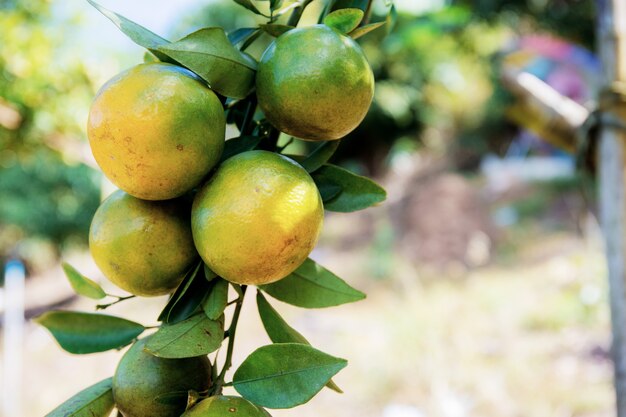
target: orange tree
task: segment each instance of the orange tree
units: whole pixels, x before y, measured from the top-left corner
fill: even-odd
[[[322,228],[324,211],[353,212],[384,201],[386,192],[373,181],[328,163],[343,137],[359,125],[371,104],[374,88],[373,73],[355,39],[387,23],[368,23],[372,1],[327,1],[316,25],[296,27],[305,9],[315,0],[300,0],[295,2],[235,0],[238,4],[267,19],[267,23],[226,32],[220,27],[202,28],[173,43],[88,0],[133,40],[148,50],[144,62],[114,77],[100,89],[89,112],[88,134],[93,155],[107,177],[120,188],[101,204],[92,221],[89,238],[91,254],[106,277],[131,295],[114,297],[68,264],[63,264],[67,276],[76,293],[97,300],[114,298],[95,307],[100,310],[133,297],[172,294],[157,319],[160,326],[147,326],[107,314],[64,311],[49,311],[37,319],[68,353],[87,354],[130,346],[119,362],[114,375],[76,394],[47,415],[52,416],[108,416],[114,408],[124,417],[268,416],[266,408],[291,408],[307,402],[324,387],[342,392],[331,379],[347,362],[318,350],[283,320],[266,296],[303,308],[324,308],[361,300],[365,295],[309,258]],[[230,375],[236,330],[247,287],[255,286],[258,312],[272,344],[259,347]],[[320,143],[306,155],[285,154],[285,136]],[[245,52],[263,33],[275,37],[258,62]],[[240,136],[224,141],[226,124],[235,124]],[[239,395],[222,395],[226,386],[232,386]],[[226,354],[219,362],[216,352],[224,343]],[[148,328],[157,330],[139,339]],[[224,315],[230,307],[228,327]],[[229,301],[229,287],[235,298]],[[394,14],[390,4],[390,23]]]

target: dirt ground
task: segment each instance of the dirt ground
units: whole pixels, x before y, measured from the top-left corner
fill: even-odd
[[[608,355],[610,340],[604,259],[597,228],[592,219],[586,222],[583,231],[567,222],[555,225],[542,218],[526,222],[523,218],[493,239],[489,260],[447,267],[423,265],[399,247],[400,238],[387,209],[375,208],[363,214],[336,214],[328,216],[323,237],[312,257],[369,295],[365,301],[328,309],[303,310],[270,299],[286,320],[321,350],[349,360],[349,365],[334,378],[346,393],[340,395],[326,388],[309,403],[295,410],[271,410],[272,416],[327,417],[544,417],[611,417],[614,398],[611,382],[611,364]],[[29,322],[26,329],[25,359],[23,377],[23,417],[40,417],[80,389],[112,374],[121,352],[76,356],[64,353],[45,330]],[[269,342],[256,313],[253,297],[249,296],[244,307],[237,339],[235,367],[255,348]],[[147,324],[155,324],[155,318],[167,299],[161,297],[147,300],[130,300],[107,311]],[[69,308],[90,310],[95,303],[80,299]],[[93,266],[84,260],[81,270],[98,278]],[[58,288],[67,285],[57,270]]]

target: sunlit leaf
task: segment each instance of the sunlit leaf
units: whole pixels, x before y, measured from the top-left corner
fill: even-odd
[[[286,277],[276,282],[260,286],[262,290],[278,300],[300,307],[309,308],[324,308],[357,301],[365,298],[365,294],[353,288],[340,278],[308,258],[298,269]]]
[[[49,413],[44,417],[108,417],[115,406],[112,391],[112,378],[108,378],[81,391],[69,399]]]
[[[64,262],[62,267],[72,287],[77,294],[94,299],[101,299],[107,295],[102,288],[94,281],[86,277],[69,264]]]
[[[274,343],[297,343],[310,345],[309,341],[301,334],[289,325],[269,303],[260,291],[257,291],[257,307],[264,327],[270,339]],[[325,386],[340,393],[344,392],[331,380]]]
[[[258,349],[245,359],[233,376],[233,384],[235,389],[245,398],[257,405],[270,408],[290,408],[305,403],[321,390],[328,381],[338,372],[348,364],[346,360],[334,357],[305,344],[287,343],[267,345]]]
[[[242,98],[248,95],[254,85],[256,69],[256,61],[251,57],[239,51],[228,39],[223,29],[214,27],[201,29],[186,36],[180,40],[166,45],[161,45],[158,49],[203,78],[210,86],[214,90],[227,97]]]
[[[223,324],[223,316],[218,320],[211,320],[203,314],[198,314],[184,321],[171,325],[162,325],[160,329],[155,333],[151,337],[146,344],[145,349],[150,353],[156,356],[164,358],[183,358],[201,356],[206,355],[218,349],[224,337]]]
[[[48,329],[63,349],[71,353],[83,354],[106,351],[112,349],[117,349],[129,344],[146,329],[142,325],[122,318],[101,314],[64,311],[49,311],[34,320]]]
[[[380,27],[384,26],[387,22],[375,22],[377,23],[373,23],[360,27],[356,28],[356,29],[349,33],[349,36],[354,39],[357,39],[372,31],[373,31]]]
[[[328,26],[346,34],[356,29],[364,16],[363,10],[356,8],[346,8],[337,10],[329,14],[324,18],[323,23]]]

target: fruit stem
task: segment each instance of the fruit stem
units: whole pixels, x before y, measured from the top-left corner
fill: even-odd
[[[225,375],[228,370],[232,365],[232,356],[234,347],[236,328],[237,326],[247,287],[246,285],[241,285],[241,296],[237,299],[235,308],[229,328],[227,329],[228,343],[226,357],[223,367],[217,378],[215,390],[215,394],[219,395],[222,391],[222,389],[225,385],[224,381]]]
[[[100,304],[96,305],[96,310],[102,310],[107,308],[118,303],[119,303],[128,299],[134,298],[137,296],[133,295],[126,296],[124,297],[107,294],[108,296],[112,297],[117,298],[117,300],[113,302],[106,304]]]

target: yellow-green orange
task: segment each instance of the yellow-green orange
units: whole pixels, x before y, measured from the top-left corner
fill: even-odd
[[[197,255],[195,250],[191,233],[189,217],[189,205],[178,200],[160,201],[147,201],[138,199],[122,191],[118,190],[106,199],[96,211],[91,224],[89,236],[89,249],[96,263],[106,277],[119,287],[133,294],[143,296],[151,296],[167,294],[177,287],[186,272]]]
[[[106,176],[121,189],[136,197],[149,200],[163,200],[178,197],[195,187],[218,161],[223,150],[225,130],[225,118],[222,105],[216,95],[199,81],[190,71],[174,65],[162,63],[150,63],[136,66],[114,77],[102,87],[91,106],[88,123],[88,135],[93,155]]]
[[[270,283],[285,277],[295,269],[305,260],[316,244],[323,221],[323,207],[321,198],[313,180],[301,166],[287,157],[266,151],[248,151],[230,158],[221,165],[208,183],[200,189],[194,200],[192,211],[192,229],[195,245],[206,264],[216,273],[231,282],[256,285]]]
[[[258,68],[256,83],[258,102],[268,120],[281,131],[302,139],[313,140],[332,140],[341,138],[356,128],[364,118],[372,101],[374,89],[374,79],[372,71],[359,45],[350,38],[324,25],[317,25],[291,30],[280,36],[270,45],[261,58]]]
[[[144,346],[149,338],[145,338],[136,342],[125,354],[118,365],[113,378],[113,395],[117,408],[126,417],[178,417],[185,411],[187,400],[187,391],[192,390],[199,392],[206,391],[210,387],[211,364],[206,356],[181,359],[170,359],[158,358],[144,351]],[[171,393],[179,394],[172,398]]]
[[[213,396],[201,401],[189,410],[184,413],[181,417],[267,417],[271,417],[269,413],[265,410],[240,397],[234,396]]]

